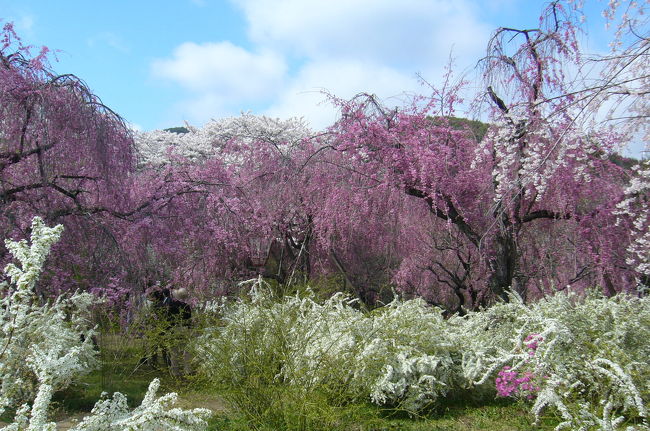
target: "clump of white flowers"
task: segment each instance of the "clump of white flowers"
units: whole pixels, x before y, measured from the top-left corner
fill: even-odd
[[[35,217],[31,227],[31,242],[5,240],[6,247],[19,264],[8,264],[5,271],[12,283],[0,285],[0,414],[8,408],[17,408],[14,422],[1,431],[33,431],[56,430],[56,424],[48,421],[48,411],[53,393],[67,386],[79,377],[93,370],[97,363],[92,337],[94,332],[85,316],[89,315],[88,308],[95,302],[91,294],[77,293],[68,298],[60,297],[51,303],[41,304],[34,293],[34,287],[40,275],[51,247],[59,238],[63,229],[61,225],[51,228],[46,226],[41,218]],[[175,401],[176,394],[169,394],[155,400],[155,392],[159,384],[154,380],[141,406],[133,411],[128,410],[123,394],[115,394],[113,401],[98,401],[92,414],[76,427],[75,431],[126,429],[195,430],[204,429],[207,425],[204,419],[211,413],[203,409],[188,411],[167,408]]]
[[[67,299],[60,298],[51,303],[41,304],[34,294],[34,289],[51,246],[58,240],[63,226],[47,227],[40,218],[35,218],[32,225],[31,244],[24,240],[18,242],[6,240],[5,244],[10,253],[18,260],[19,264],[8,264],[4,271],[10,278],[11,284],[0,285],[0,413],[9,407],[15,407],[34,399],[41,400],[48,393],[65,388],[75,379],[91,371],[96,364],[96,355],[91,340],[93,333],[86,319],[88,307],[94,302],[90,294],[76,294]],[[41,387],[45,383],[49,388]]]
[[[487,310],[470,314],[460,322],[461,336],[466,349],[463,358],[463,367],[466,378],[476,384],[492,382],[499,371],[507,367],[508,371],[533,376],[536,393],[531,410],[537,418],[550,406],[560,415],[562,422],[557,429],[594,429],[606,431],[625,430],[633,421],[636,430],[649,430],[647,404],[650,394],[650,364],[647,359],[650,354],[650,302],[648,297],[641,298],[622,295],[607,298],[591,291],[583,299],[574,294],[560,293],[527,306],[515,296],[509,304],[498,304]]]
[[[320,303],[312,293],[278,298],[259,280],[248,297],[224,303],[217,309],[220,325],[210,328],[197,342],[203,373],[236,393],[242,387],[261,393],[271,387],[295,387],[322,393],[339,402],[368,400],[379,405],[414,411],[433,405],[452,392],[475,391],[485,394],[518,397],[531,404],[531,412],[538,418],[545,412],[556,412],[561,422],[557,429],[622,430],[649,430],[647,404],[650,394],[650,298],[621,295],[609,298],[590,291],[583,296],[561,293],[532,304],[525,304],[514,295],[508,303],[499,303],[488,309],[445,320],[438,309],[428,306],[422,300],[397,301],[371,312],[361,312],[353,300],[339,293]]]
[[[440,398],[462,385],[462,373],[459,365],[460,347],[443,319],[441,310],[429,306],[421,299],[402,301],[396,298],[391,303],[367,316],[372,330],[366,338],[361,352],[357,357],[357,365],[356,376],[359,384],[369,385],[371,400],[379,405],[388,404],[396,405],[409,411],[416,411],[433,404]]]
[[[304,139],[313,134],[305,121],[301,118],[291,118],[284,120],[262,116],[257,116],[250,113],[243,113],[237,117],[231,117],[209,121],[203,128],[197,128],[186,124],[185,130],[179,133],[170,131],[160,130],[135,133],[136,146],[139,152],[141,165],[160,166],[168,164],[176,157],[180,157],[192,163],[201,162],[216,156],[224,157],[223,149],[228,143],[233,142],[249,145],[261,142],[272,145],[285,156],[289,153]],[[239,162],[237,155],[231,151],[224,160],[231,164]]]
[[[650,280],[650,200],[648,196],[650,192],[650,162],[646,161],[641,164],[633,168],[636,174],[632,178],[625,192],[625,199],[620,202],[617,206],[617,214],[621,217],[629,217],[632,222],[632,241],[628,247],[628,256],[626,263],[634,267],[639,275],[643,276]],[[647,290],[648,286],[639,286]]]
[[[602,143],[594,139],[584,138],[584,132],[559,118],[529,119],[530,113],[521,108],[513,107],[509,112],[500,114],[495,119],[477,148],[470,168],[475,169],[482,164],[492,161],[493,165],[492,174],[495,185],[495,202],[506,200],[523,191],[526,197],[541,200],[548,190],[549,180],[555,176],[557,171],[570,168],[576,181],[590,182],[593,165],[592,156],[603,150]]]
[[[462,375],[459,358],[459,345],[451,338],[439,309],[430,308],[421,300],[401,302],[397,299],[385,307],[372,313],[365,313],[354,307],[355,301],[339,293],[319,304],[311,294],[285,297],[278,301],[263,282],[257,282],[248,298],[242,298],[220,308],[222,326],[211,328],[197,342],[198,362],[204,375],[236,387],[252,375],[274,384],[280,383],[303,388],[318,388],[336,398],[370,400],[380,405],[392,406],[409,411],[416,411],[429,405],[458,385]],[[259,376],[265,363],[272,374]]]
[[[156,399],[156,393],[160,384],[159,379],[154,379],[150,384],[147,392],[140,406],[133,410],[129,410],[126,397],[120,393],[115,393],[112,399],[107,398],[97,402],[90,415],[86,417],[70,431],[107,431],[140,430],[176,431],[204,430],[207,425],[206,420],[212,413],[206,409],[185,410],[172,407],[178,396],[174,393],[169,393]]]

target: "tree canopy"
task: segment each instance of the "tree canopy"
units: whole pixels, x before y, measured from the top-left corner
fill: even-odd
[[[580,4],[555,0],[544,10],[538,29],[499,28],[494,32],[481,63],[482,77],[475,105],[486,122],[464,119],[459,109],[463,87],[450,73],[442,84],[404,106],[390,109],[372,95],[362,93],[350,100],[331,98],[342,114],[326,131],[314,132],[299,118],[283,120],[249,114],[212,121],[201,127],[175,127],[159,131],[134,133],[74,75],[56,75],[49,66],[47,48],[34,56],[6,24],[0,42],[0,206],[5,237],[25,232],[34,214],[67,225],[65,238],[54,253],[46,279],[51,289],[80,288],[108,296],[117,303],[132,301],[152,279],[189,287],[196,297],[227,294],[236,290],[236,281],[260,272],[283,283],[335,279],[370,306],[391,299],[393,287],[459,313],[508,298],[513,291],[525,299],[544,296],[560,290],[601,286],[606,295],[643,288],[650,276],[649,171],[647,163],[633,163],[614,154],[620,145],[647,130],[648,37],[643,5],[631,2],[624,13],[611,2],[605,16],[618,29],[611,54],[595,58],[581,53],[576,34],[580,29]],[[602,78],[588,80],[581,74],[587,61],[601,64]],[[601,106],[615,100],[616,109],[604,115]],[[74,286],[63,284],[71,275]]]

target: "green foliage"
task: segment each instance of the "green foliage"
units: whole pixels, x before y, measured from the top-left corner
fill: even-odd
[[[163,131],[173,133],[180,134],[184,134],[189,133],[189,129],[186,127],[181,126],[179,127],[170,127],[172,128],[163,129]]]
[[[490,125],[477,120],[472,120],[464,118],[454,117],[449,117],[448,121],[450,126],[454,128],[461,129],[465,128],[469,130],[475,138],[477,142],[481,142],[484,136],[485,136]]]
[[[490,124],[476,120],[472,120],[465,118],[450,116],[452,117],[439,117],[431,118],[434,124],[447,124],[451,127],[458,130],[466,130],[475,138],[476,142],[481,142],[486,134],[490,125]]]
[[[394,302],[380,310],[365,314],[353,306],[355,302],[341,294],[335,295],[320,304],[313,300],[313,294],[297,295],[276,300],[269,286],[259,280],[252,288],[250,296],[231,303],[224,302],[212,308],[218,321],[196,341],[196,352],[200,373],[218,387],[228,402],[255,424],[272,424],[280,429],[330,429],[340,418],[338,411],[373,400],[386,408],[404,410],[414,413],[445,395],[462,376],[459,360],[458,346],[444,334],[444,322],[439,311],[426,307],[422,301]]]
[[[462,398],[443,402],[436,413],[423,416],[411,416],[369,404],[354,404],[329,410],[327,417],[307,424],[303,429],[326,429],[330,431],[488,431],[494,430],[505,431],[551,431],[558,423],[553,417],[543,417],[539,424],[534,424],[526,405],[508,400],[476,401]],[[229,412],[217,416],[212,420],[210,430],[234,431],[295,429],[297,428],[280,428],[269,422],[252,424],[245,414],[234,412]]]
[[[631,171],[633,167],[637,166],[641,164],[641,160],[631,157],[624,156],[617,153],[612,153],[608,155],[608,159],[615,164],[623,168],[628,171]]]

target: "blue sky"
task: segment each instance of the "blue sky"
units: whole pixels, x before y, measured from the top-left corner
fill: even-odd
[[[538,15],[546,2],[537,0],[145,0],[90,1],[86,0],[0,0],[0,18],[14,22],[18,34],[28,43],[59,50],[54,68],[59,73],[72,73],[82,78],[103,101],[137,128],[147,130],[182,125],[185,120],[197,126],[210,119],[233,115],[245,111],[277,117],[304,116],[316,128],[326,127],[337,115],[325,101],[321,89],[345,98],[363,91],[375,94],[396,105],[402,92],[424,92],[417,78],[417,74],[434,84],[439,78],[453,48],[457,71],[469,72],[482,55],[491,32],[498,26],[529,27],[536,25]],[[598,11],[606,4],[588,0],[588,36],[585,41],[591,50],[606,51],[608,37]]]

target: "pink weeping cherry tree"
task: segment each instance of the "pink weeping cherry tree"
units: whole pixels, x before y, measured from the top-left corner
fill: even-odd
[[[629,224],[617,222],[616,205],[621,201],[629,173],[608,160],[608,156],[624,138],[607,126],[599,128],[580,120],[588,102],[578,100],[569,73],[581,63],[573,10],[565,4],[554,2],[547,9],[537,29],[500,28],[494,33],[483,61],[484,107],[487,103],[491,125],[485,137],[479,142],[468,128],[459,127],[453,119],[461,88],[450,81],[426,100],[417,100],[411,108],[387,110],[373,96],[361,95],[349,101],[338,101],[342,114],[341,119],[331,128],[337,150],[348,154],[356,169],[424,203],[438,222],[432,223],[430,252],[404,257],[398,277],[404,285],[437,287],[450,287],[461,304],[468,300],[480,302],[481,290],[506,301],[512,290],[524,298],[531,293],[543,294],[569,286],[602,286],[606,294],[634,288],[634,270],[626,261],[626,245],[630,240]]]
[[[114,253],[116,241],[108,226],[112,218],[129,209],[128,180],[134,166],[133,142],[129,131],[120,117],[103,105],[81,80],[72,75],[57,75],[49,68],[47,47],[35,55],[31,54],[32,48],[24,45],[10,24],[5,24],[0,35],[0,213],[0,228],[3,237],[24,236],[33,216],[40,215],[50,224],[61,223],[67,226],[65,238],[56,248],[51,267],[57,269],[49,273],[50,286],[55,290],[91,275],[94,281],[105,278],[120,266]],[[0,252],[6,257],[4,247]]]

